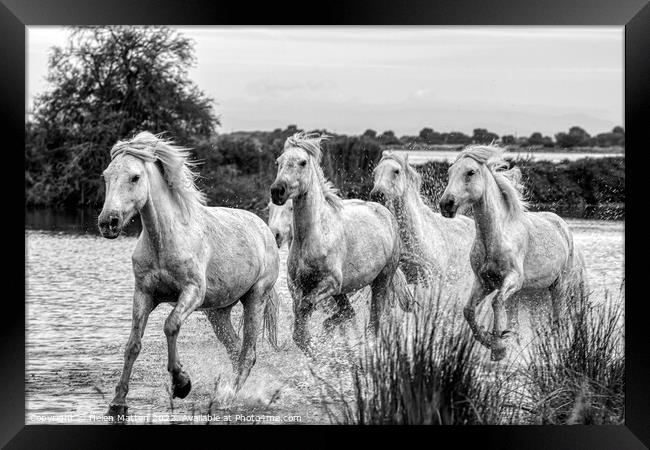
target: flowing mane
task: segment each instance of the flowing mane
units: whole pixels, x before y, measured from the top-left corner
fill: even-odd
[[[506,204],[508,212],[511,217],[515,217],[527,211],[527,204],[523,195],[524,187],[521,181],[521,173],[518,167],[507,170],[508,164],[503,158],[503,149],[495,145],[472,145],[463,149],[454,162],[466,157],[472,158],[479,163],[486,166],[491,174],[492,174]]]
[[[331,181],[327,180],[320,165],[322,156],[321,141],[328,139],[329,135],[323,134],[298,132],[286,139],[283,151],[293,147],[297,147],[305,150],[310,157],[314,159],[315,172],[320,183],[321,189],[327,202],[336,210],[340,210],[343,206],[341,197],[338,194],[338,189],[335,188]]]
[[[397,154],[387,151],[382,152],[382,157],[378,164],[385,160],[392,160],[399,164],[402,170],[409,185],[418,193],[420,192],[422,181],[421,175],[409,164],[408,159],[408,153],[405,159]]]
[[[190,213],[197,207],[206,204],[206,197],[197,187],[195,183],[197,175],[194,171],[197,162],[190,161],[190,149],[174,145],[173,141],[164,139],[159,135],[155,135],[149,132],[140,132],[130,140],[118,141],[111,149],[111,160],[122,154],[137,157],[144,161],[158,163],[156,165],[160,170],[174,198],[178,201],[180,206]]]

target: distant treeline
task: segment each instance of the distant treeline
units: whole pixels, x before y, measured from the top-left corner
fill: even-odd
[[[554,137],[546,136],[539,132],[534,132],[529,136],[500,135],[483,128],[475,128],[470,136],[459,131],[445,132],[439,132],[427,127],[423,128],[417,136],[405,135],[398,138],[393,131],[389,130],[379,134],[375,130],[369,129],[364,132],[363,136],[378,140],[382,144],[388,146],[405,146],[409,147],[432,146],[462,146],[472,144],[488,144],[494,142],[510,147],[525,147],[529,150],[544,149],[544,151],[555,150],[569,150],[577,148],[613,148],[622,149],[625,145],[625,136],[624,129],[618,125],[609,132],[605,132],[592,136],[579,126],[573,126],[566,132],[558,132]]]
[[[625,157],[607,157],[603,158],[589,158],[558,163],[520,159],[511,162],[521,168],[527,189],[526,196],[533,210],[552,210],[569,217],[583,217],[609,219],[624,219],[625,189]],[[269,187],[276,176],[275,159],[281,153],[284,139],[298,130],[294,125],[284,130],[278,129],[272,132],[238,133],[222,135],[210,142],[206,142],[197,149],[198,156],[206,161],[201,170],[202,177],[200,184],[206,191],[211,204],[240,207],[261,212],[269,202]],[[332,180],[345,198],[368,198],[373,183],[372,170],[381,157],[383,147],[378,140],[366,135],[358,136],[335,135],[323,143],[323,166],[326,176]],[[432,161],[416,167],[423,177],[423,192],[430,205],[435,209],[446,184],[449,163]]]

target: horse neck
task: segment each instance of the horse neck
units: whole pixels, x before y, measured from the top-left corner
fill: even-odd
[[[403,197],[395,199],[393,203],[394,213],[398,222],[401,239],[404,245],[410,250],[414,250],[425,240],[424,231],[424,215],[427,207],[422,200],[419,193],[414,188],[409,188]]]
[[[152,244],[154,249],[159,249],[173,247],[178,240],[180,236],[186,236],[190,230],[188,218],[183,216],[183,212],[174,199],[167,184],[158,170],[154,168],[148,172],[149,184],[149,191],[147,200],[140,213],[143,231]]]
[[[476,238],[482,241],[489,256],[500,252],[504,240],[503,226],[508,219],[507,209],[501,193],[494,178],[487,168],[484,170],[489,174],[484,177],[486,180],[486,186],[483,195],[479,201],[474,204],[474,216],[477,228]]]
[[[326,214],[328,206],[323,192],[316,175],[312,173],[307,191],[297,196],[293,200],[293,239],[301,246],[303,243],[312,244],[320,242],[322,217]]]

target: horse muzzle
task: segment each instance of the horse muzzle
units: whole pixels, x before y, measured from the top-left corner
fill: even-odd
[[[451,218],[455,217],[458,208],[458,204],[453,197],[449,196],[443,196],[439,203],[440,209],[442,215],[447,218]]]
[[[289,197],[289,194],[284,183],[274,183],[271,187],[271,199],[274,204],[279,205],[284,205]]]
[[[99,217],[98,222],[98,227],[100,232],[103,237],[109,239],[113,239],[117,238],[122,230],[123,223],[122,216],[116,211],[111,211],[107,212],[102,212]]]

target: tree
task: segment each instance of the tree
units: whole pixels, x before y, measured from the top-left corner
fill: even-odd
[[[374,139],[378,138],[377,137],[377,133],[376,131],[371,129],[367,129],[363,134],[362,136]]]
[[[212,102],[187,76],[187,70],[195,62],[192,42],[177,32],[165,27],[106,26],[74,28],[66,47],[54,47],[50,56],[47,80],[52,88],[35,98],[33,114],[26,128],[26,158],[31,182],[27,187],[27,203],[80,205],[99,203],[101,194],[100,172],[108,165],[110,147],[119,139],[129,138],[136,131],[145,130],[157,133],[163,132],[181,144],[190,145],[198,139],[208,139],[218,121],[212,110]]]
[[[590,137],[588,133],[583,129],[579,127],[575,126],[571,127],[568,133],[564,133],[562,132],[555,135],[556,140],[557,144],[561,147],[569,147],[586,146],[590,144]]]
[[[401,144],[402,142],[396,137],[395,133],[391,130],[387,130],[382,133],[379,138],[380,142],[385,145],[390,145]]]
[[[515,145],[516,141],[515,137],[512,135],[503,135],[501,138],[501,140],[502,144],[507,145]]]
[[[531,134],[531,135],[528,139],[528,144],[532,146],[544,145],[543,144],[543,137],[541,133],[539,132],[535,132]]]
[[[499,139],[499,136],[496,134],[488,131],[487,129],[478,128],[473,130],[473,134],[472,141],[477,144],[488,144]]]

